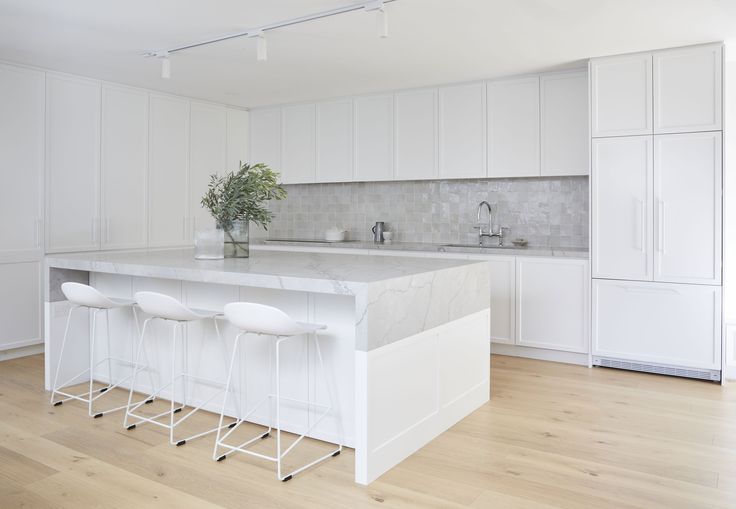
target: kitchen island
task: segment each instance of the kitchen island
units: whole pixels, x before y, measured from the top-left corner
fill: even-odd
[[[252,301],[279,307],[296,319],[327,324],[327,328],[320,336],[328,374],[327,387],[315,374],[315,353],[298,341],[284,356],[282,386],[296,397],[321,402],[331,392],[337,399],[336,411],[313,430],[312,437],[337,442],[342,422],[345,445],[356,449],[355,482],[367,484],[489,400],[490,268],[484,261],[388,256],[354,256],[346,254],[254,251],[249,259],[195,260],[192,248],[159,250],[48,255],[46,261],[46,386],[53,378],[68,304],[59,290],[63,281],[87,282],[112,297],[130,298],[139,290],[164,292],[195,308],[219,310],[229,301]],[[236,330],[223,325],[221,342],[208,322],[188,324],[186,333],[193,369],[200,376],[224,380],[226,362]],[[249,338],[240,373],[243,397],[227,413],[243,414],[268,391],[266,344],[261,338]],[[131,313],[122,310],[111,315],[112,353],[118,356],[130,355],[137,330]],[[288,408],[281,420],[286,431],[303,431],[311,416],[305,409]],[[65,374],[81,370],[87,358],[87,337],[76,333],[71,347],[79,364],[64,362]],[[161,378],[168,377],[164,361],[169,342],[161,341],[149,355]],[[207,401],[209,388],[205,387],[190,395],[195,401]],[[87,319],[80,314],[74,330],[89,331]],[[261,424],[269,422],[266,409],[249,419]],[[126,368],[118,367],[112,378],[124,378]],[[151,334],[164,334],[162,327],[154,327]],[[220,411],[217,401],[208,409]]]

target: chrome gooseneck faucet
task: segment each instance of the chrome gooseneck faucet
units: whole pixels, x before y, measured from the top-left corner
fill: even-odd
[[[499,241],[499,246],[503,246],[503,239],[504,231],[509,229],[501,227],[498,232],[492,232],[492,227],[493,223],[492,218],[492,209],[490,204],[484,200],[479,203],[477,210],[477,226],[475,227],[479,232],[478,243],[482,246],[484,237],[490,238],[497,237]],[[486,225],[481,222],[482,211],[484,207],[484,205],[488,212],[488,221]],[[487,225],[487,233],[483,228]]]

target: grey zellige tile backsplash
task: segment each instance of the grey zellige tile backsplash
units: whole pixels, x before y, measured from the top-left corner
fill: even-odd
[[[321,238],[325,230],[335,226],[348,230],[350,240],[370,240],[372,236],[370,229],[376,221],[385,221],[397,241],[443,243],[477,243],[476,212],[478,203],[484,199],[492,205],[495,223],[511,228],[510,238],[524,237],[534,246],[570,248],[588,246],[588,177],[546,177],[540,178],[354,183],[287,185],[288,199],[269,204],[275,217],[269,228],[269,238]]]

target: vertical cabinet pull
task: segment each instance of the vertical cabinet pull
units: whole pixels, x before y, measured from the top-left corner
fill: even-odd
[[[105,243],[109,245],[110,239],[110,220],[108,217],[105,222]]]
[[[38,218],[35,222],[35,247],[38,249],[42,248],[41,247],[41,232],[42,220]]]
[[[635,247],[642,252],[644,252],[645,236],[644,213],[643,215],[644,205],[641,199],[635,199],[635,220],[634,237]]]
[[[658,203],[658,251],[664,254],[665,250],[665,246],[666,238],[665,233],[666,223],[665,214],[666,208],[664,200],[659,200]]]

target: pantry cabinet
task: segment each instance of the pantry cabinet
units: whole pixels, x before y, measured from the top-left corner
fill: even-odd
[[[46,80],[46,246],[46,252],[79,251],[100,249],[99,187],[100,183],[100,82],[63,75],[48,74]]]
[[[189,208],[188,212],[189,222],[189,237],[193,238],[194,231],[198,228],[214,228],[214,221],[209,211],[203,208],[201,204],[201,199],[207,189],[211,174],[224,174],[227,166],[227,110],[220,106],[202,103],[192,102],[190,106],[189,174],[188,182]]]

